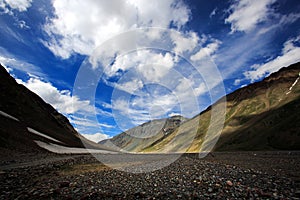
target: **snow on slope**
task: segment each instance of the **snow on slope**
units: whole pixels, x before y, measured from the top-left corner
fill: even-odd
[[[104,150],[90,149],[81,148],[67,147],[50,143],[50,144],[45,143],[40,141],[35,141],[39,146],[51,152],[61,154],[79,154],[96,153],[112,154],[116,154],[116,152],[108,151]]]
[[[7,118],[17,121],[18,121],[20,120],[2,111],[0,111],[0,115],[1,115]]]
[[[57,140],[51,137],[44,134],[29,127],[27,127],[27,129],[29,132],[37,135],[48,139],[54,141],[54,142],[63,143],[63,142]]]
[[[293,88],[297,83],[299,80],[300,76],[300,72],[299,71],[299,76],[291,86],[289,89],[289,91],[285,94],[288,95],[290,93]]]

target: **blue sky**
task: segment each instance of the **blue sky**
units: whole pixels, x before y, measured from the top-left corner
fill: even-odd
[[[230,1],[214,0],[210,1],[194,0],[155,0],[151,1],[135,0],[113,0],[109,1],[83,0],[62,1],[58,0],[0,0],[0,61],[17,80],[36,93],[62,113],[66,115],[77,130],[82,134],[95,141],[111,137],[127,129],[152,119],[163,118],[178,114],[188,117],[192,117],[200,112],[220,97],[252,82],[258,81],[281,68],[300,61],[300,4],[298,0],[252,0]]]

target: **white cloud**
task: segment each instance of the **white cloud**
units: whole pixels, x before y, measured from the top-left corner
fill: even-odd
[[[106,123],[99,123],[95,115],[110,117],[113,115],[106,111],[94,107],[89,100],[82,100],[77,96],[71,95],[71,91],[67,90],[62,90],[57,88],[50,83],[40,79],[39,77],[32,75],[28,73],[30,77],[26,82],[20,79],[15,80],[20,84],[22,84],[32,91],[38,95],[46,102],[52,105],[56,109],[60,112],[66,115],[72,124],[78,132],[83,133],[93,133],[101,131],[101,128],[110,129],[115,127],[111,125]]]
[[[159,118],[172,110],[177,103],[177,99],[174,94],[162,93],[156,93],[154,90],[146,92],[142,95],[134,97],[128,100],[120,97],[112,101],[112,108],[115,118],[120,120],[118,121],[124,121],[125,118],[128,121],[133,124],[138,125],[147,121]],[[123,129],[127,129],[127,125],[126,123]]]
[[[240,79],[235,79],[234,84],[236,86],[240,85],[240,84],[242,80]]]
[[[28,11],[26,10],[30,7],[31,7],[32,0],[0,0],[0,7],[3,11],[5,13],[11,13],[11,9],[14,10],[18,10],[20,12]]]
[[[175,46],[173,49],[174,52],[178,54],[181,54],[186,51],[193,51],[198,44],[199,40],[199,39],[198,35],[194,32],[191,31],[186,34],[185,34],[178,32],[173,31],[170,36]]]
[[[70,122],[74,124],[76,124],[76,126],[91,127],[97,127],[110,128],[114,128],[114,126],[104,123],[98,123],[97,121],[93,121],[93,120],[86,118],[89,116],[84,117],[74,116],[73,115],[68,118],[70,118]]]
[[[133,93],[137,90],[142,88],[143,87],[143,83],[142,81],[137,79],[133,79],[133,80],[123,83],[117,83],[113,85],[120,90],[126,91],[127,93],[131,93],[131,94]]]
[[[166,75],[167,75],[170,69],[174,67],[175,61],[175,57],[169,53],[164,54],[159,52],[155,52],[150,50],[141,50],[136,52],[122,56],[118,57],[117,58],[112,66],[106,69],[105,72],[107,76],[111,77],[116,75],[118,71],[127,71],[132,70],[136,71],[139,75],[143,76],[137,78],[143,78],[148,81],[153,82],[158,81]],[[139,81],[135,79],[131,79],[127,80],[123,75],[121,82],[119,84],[119,89],[126,88],[122,86],[131,86],[134,90],[142,87],[143,84]],[[127,90],[133,90],[128,88],[127,88]],[[124,82],[128,80],[128,83]],[[127,76],[132,75],[131,73]]]
[[[278,19],[270,26],[264,27],[262,27],[258,32],[258,34],[264,34],[272,30],[280,29],[285,26],[293,23],[297,21],[300,17],[300,13],[290,13],[286,15],[282,15],[277,13],[274,13],[273,17]]]
[[[230,8],[229,10],[231,14],[225,20],[226,23],[230,23],[231,25],[231,29],[232,33],[238,31],[242,31],[247,32],[252,30],[260,23],[266,21],[268,16],[272,11],[270,7],[276,0],[235,0],[233,4]]]
[[[22,71],[26,73],[34,74],[34,75],[46,77],[47,76],[43,73],[42,73],[40,68],[36,66],[26,62],[22,60],[19,60],[15,58],[4,50],[0,48],[0,54],[3,54],[1,55],[0,56],[0,62],[1,64],[6,66],[6,67],[10,68],[10,71],[14,69],[16,69]]]
[[[194,89],[194,95],[199,96],[202,94],[203,94],[207,92],[208,92],[208,90],[205,84],[206,83],[201,82],[199,85],[199,86]]]
[[[9,73],[13,70],[12,69],[8,67],[4,64],[0,62],[1,64],[8,73]],[[1,61],[1,56],[0,59]]]
[[[218,9],[216,8],[210,13],[209,17],[211,18],[216,15],[216,13]]]
[[[145,54],[146,58],[144,61],[146,61],[137,66],[137,70],[142,74],[145,79],[151,82],[152,81],[158,81],[168,74],[168,73],[172,67],[173,69],[175,62],[175,58],[170,53],[166,53],[163,55],[162,53],[158,53],[160,54],[150,52],[147,54]]]
[[[109,135],[101,133],[97,133],[93,134],[80,134],[82,135],[86,138],[94,142],[98,143],[100,141],[107,139],[111,138],[110,137]]]
[[[284,44],[281,55],[266,63],[262,64],[256,64],[251,67],[253,70],[248,71],[244,73],[244,74],[246,78],[251,80],[252,81],[257,80],[270,74],[277,71],[281,68],[285,66],[288,66],[292,64],[300,61],[300,56],[299,58],[300,53],[300,49],[299,44],[300,40],[300,36],[296,37],[298,38],[294,38],[287,41]],[[297,45],[298,42],[298,47]]]
[[[192,87],[193,81],[191,80],[186,78],[182,78],[178,80],[178,85],[177,85],[175,90],[173,91],[177,92],[175,93],[181,96],[184,96],[185,95],[187,90]]]
[[[52,105],[56,109],[60,112],[66,114],[71,114],[79,111],[88,112],[92,112],[94,108],[90,105],[90,101],[86,100],[82,100],[76,96],[71,96],[71,92],[68,90],[60,90],[55,87],[49,82],[43,81],[38,77],[48,77],[41,72],[39,67],[23,61],[12,57],[0,56],[0,63],[5,66],[5,67],[14,77],[13,70],[16,69],[22,71],[30,76],[29,80],[25,81],[16,78],[16,81],[20,84],[22,84],[32,91],[38,95],[46,102]],[[1,53],[6,54],[5,52]]]
[[[106,102],[98,102],[98,104],[105,108],[111,109],[112,107],[112,105]]]
[[[79,97],[75,96],[71,96],[71,92],[68,90],[60,90],[55,87],[50,83],[49,82],[45,82],[36,77],[31,77],[30,79],[25,82],[19,79],[16,79],[18,83],[22,84],[32,91],[39,95],[44,101],[50,104],[56,109],[60,112],[64,113],[65,114],[71,114],[77,112],[77,111],[92,112],[94,108],[90,105],[90,101],[86,100],[80,100]]]
[[[180,114],[182,113],[172,112],[169,114],[168,115],[169,117],[178,116],[182,115]]]
[[[176,112],[180,112],[182,115],[190,117],[198,113],[198,109],[197,104],[198,95],[202,94],[207,91],[204,82],[198,85],[192,80],[183,77],[181,78],[175,76],[167,77],[168,78],[172,78],[177,81],[171,82],[176,84],[175,85],[169,86],[162,83],[155,85],[145,85],[143,89],[140,90],[134,94],[127,97],[118,95],[112,97],[112,110],[114,114],[115,119],[119,126],[124,130],[128,129],[130,124],[139,125],[147,121],[163,117],[166,117],[166,113]]]
[[[143,49],[136,52],[130,53],[123,56],[119,56],[111,67],[108,67],[106,73],[108,77],[120,78],[118,82],[112,83],[105,80],[107,84],[120,90],[127,92],[128,94],[119,93],[115,91],[112,97],[112,106],[104,106],[113,109],[115,119],[121,128],[125,130],[132,124],[138,125],[152,119],[166,117],[167,113],[180,111],[182,115],[190,117],[198,113],[198,101],[199,96],[207,92],[208,90],[199,73],[194,67],[187,64],[187,66],[182,63],[177,64],[183,60],[176,60],[176,55],[169,53],[162,53],[147,49]],[[211,55],[216,51],[220,41],[202,36],[201,39],[197,39],[197,43],[201,42],[214,41],[206,46],[206,50]],[[198,50],[187,46],[181,48],[191,52]],[[125,118],[128,122],[125,123]]]
[[[195,54],[190,57],[191,60],[194,61],[198,61],[208,56],[212,56],[218,49],[220,45],[222,42],[218,40],[214,39],[213,42],[209,43],[206,47],[202,48]]]
[[[30,29],[30,28],[26,23],[25,21],[21,20],[17,22],[19,23],[17,24],[19,28],[24,29]]]
[[[97,114],[102,116],[103,117],[112,117],[112,113],[101,109],[100,108],[96,108],[96,112]]]
[[[188,8],[179,0],[154,0],[149,3],[145,3],[144,1],[132,0],[125,1],[121,0],[100,1],[94,0],[77,1],[79,0],[69,1],[53,0],[53,4],[55,17],[49,20],[44,29],[51,39],[48,42],[44,41],[44,45],[50,49],[54,54],[63,58],[68,58],[73,53],[78,53],[86,55],[89,55],[94,48],[103,42],[117,34],[138,27],[159,27],[168,28],[172,24],[180,28],[182,26],[189,20],[190,12]]]
[[[140,124],[145,122],[151,120],[151,117],[149,115],[148,111],[144,108],[140,109],[141,108],[133,108],[130,104],[130,102],[125,99],[119,98],[112,101],[112,109],[114,117],[114,119],[120,128],[124,131],[128,129],[130,125],[130,123],[136,125],[140,125]]]

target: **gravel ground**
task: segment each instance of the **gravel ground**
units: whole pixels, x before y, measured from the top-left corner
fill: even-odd
[[[90,155],[78,156],[69,156],[62,159],[54,159],[30,165],[12,165],[0,166],[0,199],[300,199],[300,183],[299,179],[300,153],[296,152],[237,152],[233,153],[214,153],[201,160],[196,154],[185,154],[169,165],[169,161],[173,161],[179,155],[149,155],[145,156],[137,155],[98,155],[106,164],[110,161],[109,165],[114,168],[107,167]],[[166,167],[154,171],[148,170],[159,168],[166,165]]]

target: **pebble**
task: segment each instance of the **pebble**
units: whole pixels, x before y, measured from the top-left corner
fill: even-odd
[[[60,188],[69,187],[70,183],[71,182],[65,181],[63,181],[59,183],[59,186]]]
[[[86,158],[74,159],[71,165],[67,160],[53,164],[9,170],[0,176],[0,195],[0,199],[91,199],[134,199],[138,198],[147,199],[254,199],[262,198],[293,199],[299,198],[300,191],[295,188],[295,183],[290,179],[276,175],[271,175],[267,173],[263,173],[254,169],[240,168],[238,165],[234,167],[216,162],[211,162],[187,156],[183,156],[178,160],[165,168],[149,173],[139,173],[137,174],[124,172],[113,169],[87,172],[80,172],[73,174],[63,174],[60,172],[68,166],[96,162],[91,158]]]
[[[229,180],[227,180],[226,183],[228,186],[233,186],[233,183]]]

